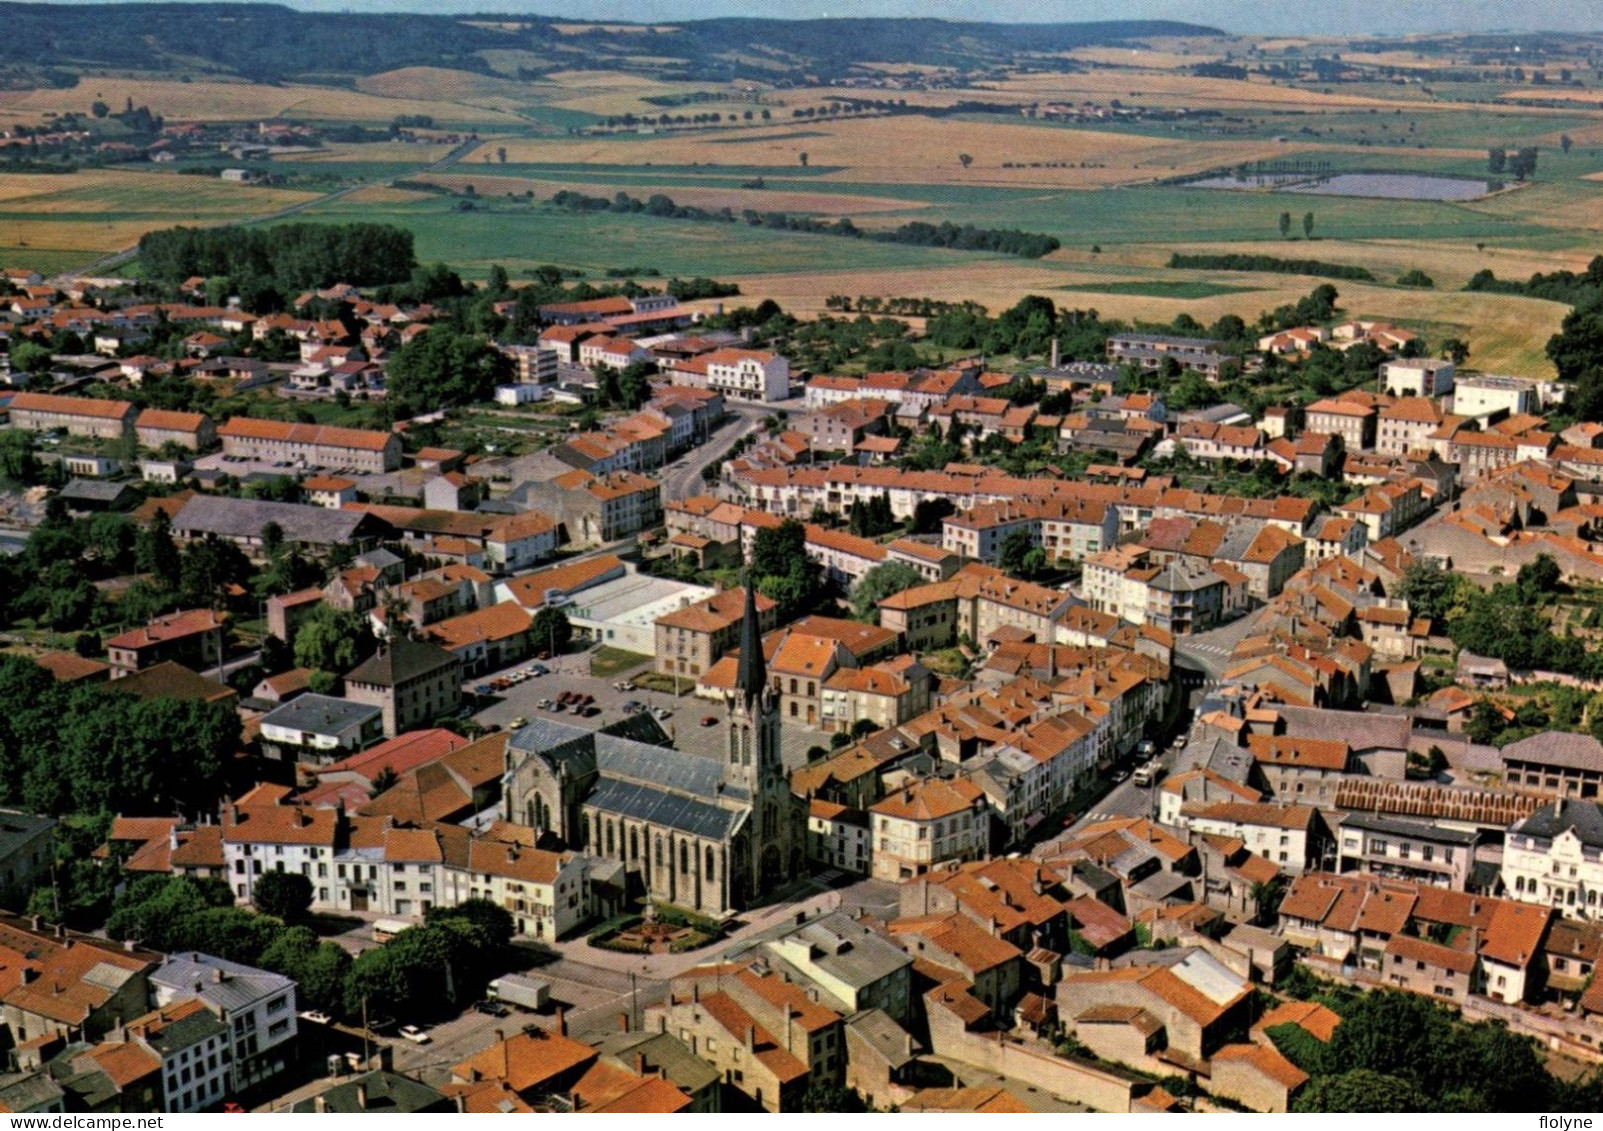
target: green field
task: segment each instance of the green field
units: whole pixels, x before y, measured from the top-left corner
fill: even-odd
[[[601,275],[608,268],[641,264],[655,268],[664,275],[721,276],[818,270],[825,267],[856,268],[930,268],[997,258],[985,255],[826,236],[770,231],[739,224],[667,220],[640,215],[566,213],[544,204],[499,200],[482,204],[473,212],[455,212],[456,199],[444,198],[410,204],[378,205],[341,202],[305,213],[306,217],[393,223],[413,231],[419,260],[448,262],[466,275],[481,276],[497,263],[515,272],[553,262]]]

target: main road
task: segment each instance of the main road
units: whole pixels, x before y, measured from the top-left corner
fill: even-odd
[[[664,468],[660,478],[662,500],[667,501],[678,500],[703,493],[708,490],[702,474],[705,468],[725,461],[730,450],[739,439],[759,430],[763,418],[773,411],[761,405],[726,402],[726,417],[711,430],[706,441],[675,462]]]

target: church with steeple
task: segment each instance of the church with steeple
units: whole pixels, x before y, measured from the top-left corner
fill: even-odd
[[[540,841],[622,863],[632,893],[715,917],[758,904],[805,871],[806,801],[792,794],[781,756],[778,693],[767,678],[754,595],[747,586],[735,686],[726,697],[723,748],[719,757],[701,756],[640,740],[627,720],[597,732],[542,718],[509,736],[503,785],[503,818],[533,827]]]

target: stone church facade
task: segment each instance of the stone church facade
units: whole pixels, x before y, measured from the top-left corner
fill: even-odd
[[[540,719],[512,735],[508,743],[503,816],[556,839],[565,847],[622,863],[635,889],[654,900],[717,918],[764,901],[769,894],[804,873],[806,802],[792,794],[781,758],[778,695],[768,686],[752,592],[748,586],[736,687],[726,702],[726,746],[721,758],[707,758],[611,733]]]

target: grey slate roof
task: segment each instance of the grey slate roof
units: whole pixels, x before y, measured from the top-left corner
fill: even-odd
[[[64,1094],[60,1085],[46,1073],[35,1073],[0,1087],[0,1102],[10,1112],[22,1112],[44,1108],[54,1101],[59,1101]]]
[[[853,989],[864,989],[912,964],[911,956],[866,926],[839,912],[832,912],[791,928],[768,940],[764,948],[771,955],[782,958],[788,945],[799,944],[808,948],[811,963]]]
[[[887,1014],[878,1008],[853,1014],[846,1022],[847,1028],[892,1069],[900,1069],[913,1060],[923,1047]]]
[[[1570,800],[1545,806],[1525,820],[1514,826],[1513,832],[1546,840],[1551,840],[1572,828],[1583,844],[1592,847],[1603,848],[1603,806],[1595,802]]]
[[[0,808],[0,860],[5,859],[32,840],[43,831],[53,828],[57,822],[52,818],[40,816],[9,808]]]
[[[460,662],[455,654],[435,644],[397,635],[383,644],[373,655],[346,674],[346,681],[391,688],[447,666],[454,667]]]
[[[1550,731],[1523,739],[1503,747],[1502,757],[1505,764],[1515,761],[1555,767],[1603,772],[1603,745],[1589,735]]]
[[[661,1067],[669,1080],[682,1089],[693,1094],[713,1085],[721,1078],[718,1070],[695,1054],[678,1038],[666,1033],[643,1032],[635,1031],[610,1034],[595,1045],[605,1058],[612,1059],[630,1071],[634,1071],[636,1054],[644,1056],[647,1073]]]
[[[59,493],[62,499],[68,501],[77,500],[107,504],[113,504],[129,490],[127,484],[115,482],[82,478],[73,478],[62,487]]]
[[[686,834],[711,839],[723,839],[732,833],[744,819],[745,813],[732,809],[726,809],[676,793],[631,782],[602,777],[584,804],[610,813],[676,829]]]
[[[1344,741],[1357,753],[1378,750],[1406,751],[1410,748],[1411,720],[1407,714],[1370,711],[1345,711],[1285,705],[1275,708],[1287,725],[1285,732],[1289,736]]]
[[[316,1096],[298,1101],[291,1110],[296,1113],[312,1113],[318,1111],[316,1099],[323,1099],[325,1113],[338,1114],[366,1112],[412,1113],[453,1110],[450,1101],[438,1090],[420,1082],[388,1071],[374,1071],[335,1085]],[[358,1085],[362,1086],[366,1101],[365,1109],[358,1101]]]
[[[329,509],[324,507],[197,494],[189,499],[173,518],[172,527],[176,534],[193,537],[209,533],[228,538],[259,538],[267,523],[275,523],[282,529],[286,542],[320,545],[334,545],[380,534],[389,529],[388,524],[368,513]]]
[[[1413,821],[1359,812],[1344,815],[1340,822],[1342,828],[1351,828],[1448,844],[1471,846],[1480,838],[1474,833],[1444,828],[1428,822]]]
[[[383,713],[379,707],[314,693],[307,693],[279,707],[262,718],[262,724],[320,734],[339,734]]]
[[[714,799],[724,797],[736,802],[750,800],[746,792],[724,786],[721,761],[623,737],[605,730],[594,731],[547,719],[537,719],[512,734],[508,747],[554,763],[565,763],[572,777],[599,771],[599,781],[583,803],[598,809],[672,827],[694,835],[719,838],[736,831],[746,816],[742,809],[721,807]]]
[[[147,1037],[149,1044],[165,1056],[170,1056],[181,1050],[194,1047],[213,1037],[226,1034],[229,1028],[207,1009],[198,1009],[179,1020],[167,1023],[160,1031]]]
[[[285,976],[195,951],[172,953],[162,965],[150,973],[149,980],[154,988],[171,990],[177,998],[198,997],[213,1008],[229,1014],[263,999],[294,988],[296,983]]]

